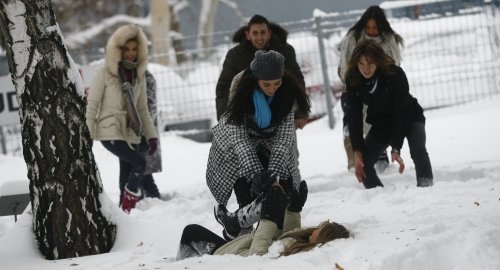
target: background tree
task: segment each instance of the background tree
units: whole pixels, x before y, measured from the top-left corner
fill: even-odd
[[[110,223],[100,210],[101,204],[99,197],[103,191],[102,185],[89,143],[90,137],[85,120],[86,103],[83,84],[76,68],[65,47],[49,0],[0,0],[0,29],[5,42],[11,76],[16,89],[22,128],[23,155],[27,165],[30,182],[30,190],[34,232],[41,252],[47,259],[56,259],[104,253],[112,248],[116,233],[116,226]]]

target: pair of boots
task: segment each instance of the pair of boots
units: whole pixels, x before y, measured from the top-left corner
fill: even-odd
[[[235,212],[229,212],[225,206],[221,204],[216,205],[214,208],[214,215],[218,223],[224,227],[223,234],[224,238],[229,242],[237,237],[251,232],[253,225],[260,220],[263,196],[264,194],[262,193],[251,203],[239,209]]]

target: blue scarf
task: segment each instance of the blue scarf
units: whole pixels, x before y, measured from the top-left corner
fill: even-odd
[[[253,96],[253,100],[255,108],[255,117],[256,117],[259,128],[265,128],[269,126],[271,119],[271,111],[269,107],[273,99],[274,95],[267,98],[266,97],[262,90],[258,89],[254,89]]]

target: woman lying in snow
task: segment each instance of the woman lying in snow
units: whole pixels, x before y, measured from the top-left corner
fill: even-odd
[[[253,202],[239,211],[245,215],[231,213],[224,209],[224,213],[216,213],[217,220],[227,227],[233,226],[247,227],[247,222],[252,224],[261,219],[257,229],[248,234],[243,235],[229,242],[200,225],[193,224],[186,226],[181,238],[176,260],[181,260],[192,257],[199,257],[207,254],[214,255],[234,254],[243,256],[260,255],[266,254],[274,239],[280,241],[284,247],[284,251],[280,254],[286,256],[305,251],[309,251],[315,247],[336,239],[349,237],[349,231],[343,226],[334,222],[324,221],[314,228],[301,228],[301,217],[300,213],[307,198],[307,187],[306,182],[302,181],[298,192],[293,187],[291,198],[287,198],[282,188],[276,183],[268,190],[259,195]],[[277,224],[284,217],[283,231],[277,229]]]

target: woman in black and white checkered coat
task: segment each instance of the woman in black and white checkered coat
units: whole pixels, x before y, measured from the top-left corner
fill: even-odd
[[[214,136],[209,156],[206,175],[207,184],[216,200],[219,204],[226,205],[234,188],[240,208],[252,202],[252,198],[250,194],[251,185],[255,174],[264,175],[262,182],[269,181],[270,176],[277,181],[293,181],[293,185],[296,189],[301,179],[297,179],[293,149],[294,135],[294,111],[296,110],[303,115],[308,115],[310,110],[310,102],[303,88],[297,81],[295,77],[284,70],[284,58],[280,53],[273,51],[257,51],[249,69],[244,71],[230,98],[228,110],[213,129]]]

